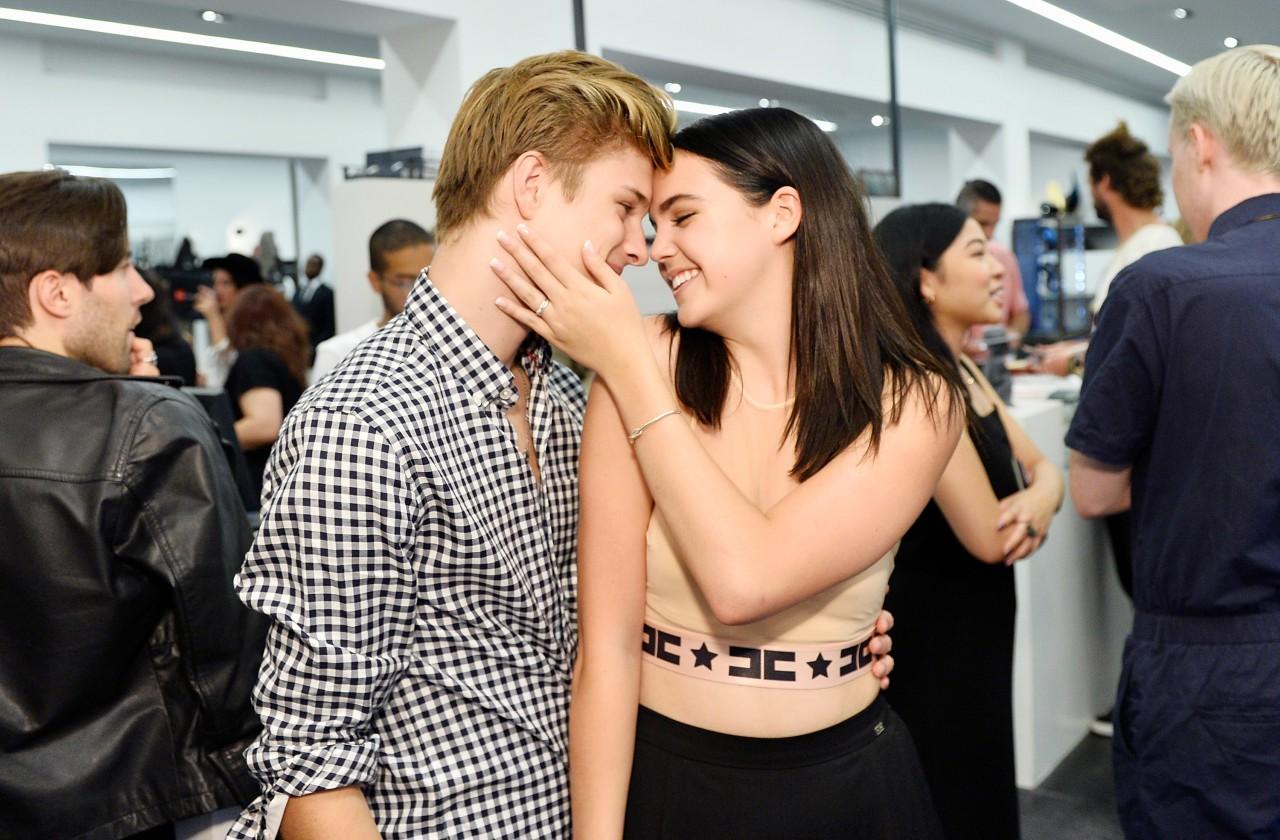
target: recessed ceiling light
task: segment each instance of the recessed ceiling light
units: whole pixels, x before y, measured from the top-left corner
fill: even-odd
[[[1172,17],[1177,20],[1181,21],[1189,19],[1193,13],[1190,9],[1179,7],[1172,10]]]
[[[374,70],[385,70],[385,61],[378,58],[311,49],[287,45],[210,35],[73,16],[0,7],[0,20],[4,20],[51,27],[217,49]]]
[[[1224,39],[1223,43],[1225,47],[1230,48],[1236,48],[1239,44],[1239,40],[1235,37],[1229,36]]]
[[[877,114],[871,117],[870,120],[871,124],[875,127],[882,127],[889,121],[883,115]]]
[[[770,107],[771,101],[767,98],[762,98],[758,100],[758,106],[765,108]]]
[[[1190,65],[1149,47],[1044,0],[1005,0],[1010,3],[1135,57],[1180,76],[1184,76],[1191,71]]]
[[[222,24],[227,22],[228,17],[222,13],[212,10],[205,10],[200,13],[200,18],[207,23]]]
[[[664,85],[664,89],[668,92],[674,94],[680,93],[682,90],[682,84],[675,82],[669,82]]]

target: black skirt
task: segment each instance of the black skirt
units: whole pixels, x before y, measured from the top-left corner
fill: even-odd
[[[895,713],[879,697],[867,709],[828,729],[787,738],[756,738],[727,735],[684,724],[640,707],[624,834],[626,840],[704,840],[712,838],[799,840],[835,840],[842,837],[863,840],[936,840],[942,836],[910,735]]]

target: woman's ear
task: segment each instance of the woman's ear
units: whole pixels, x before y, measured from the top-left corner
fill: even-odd
[[[941,284],[941,277],[936,271],[926,268],[922,268],[920,274],[920,296],[927,306],[932,306],[936,301],[939,288]]]
[[[546,197],[546,192],[550,183],[550,172],[547,162],[541,153],[536,151],[528,151],[521,154],[512,165],[510,170],[512,181],[511,187],[513,204],[523,220],[533,220],[537,210]]]
[[[775,245],[780,245],[790,240],[795,234],[803,217],[803,208],[799,193],[794,187],[785,186],[778,189],[770,200],[770,208],[772,215],[771,239]]]

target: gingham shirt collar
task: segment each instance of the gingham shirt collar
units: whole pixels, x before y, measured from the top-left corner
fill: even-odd
[[[516,403],[516,390],[513,373],[476,334],[453,308],[431,281],[428,268],[424,267],[406,303],[404,317],[439,359],[451,368],[478,405],[496,402],[508,407]],[[547,341],[532,333],[520,349],[521,365],[530,378],[533,390],[537,390],[550,369],[552,354]]]

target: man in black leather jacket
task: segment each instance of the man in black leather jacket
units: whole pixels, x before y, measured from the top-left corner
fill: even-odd
[[[249,701],[264,639],[263,623],[235,597],[231,581],[250,541],[247,521],[214,427],[195,400],[162,381],[133,377],[157,374],[149,344],[132,336],[139,308],[152,294],[129,261],[123,196],[112,183],[56,171],[0,174],[0,566],[0,837],[102,839],[162,836],[178,820],[248,803],[258,793],[240,755],[259,727]]]

